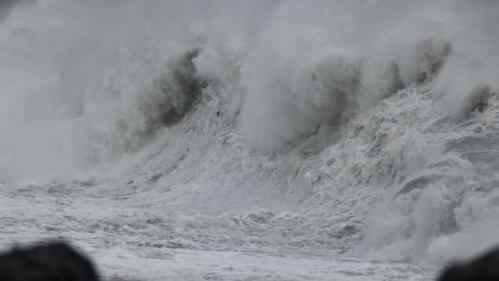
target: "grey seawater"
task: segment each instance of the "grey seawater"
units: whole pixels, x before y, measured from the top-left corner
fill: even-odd
[[[467,257],[497,244],[497,191],[498,143],[497,48],[499,41],[494,19],[499,5],[482,0],[471,9],[466,1],[425,1],[419,2],[367,1],[361,5],[332,1],[301,2],[235,1],[133,2],[70,2],[59,0],[40,0],[34,5],[13,7],[0,25],[0,95],[0,246],[64,236],[89,253],[100,266],[106,280],[433,280],[440,267],[452,260]]]

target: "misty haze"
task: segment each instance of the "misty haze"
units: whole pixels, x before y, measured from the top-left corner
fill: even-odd
[[[456,260],[467,260],[499,244],[499,1],[490,0],[309,0],[85,0],[0,0],[0,233],[0,251],[8,251],[12,246],[63,238],[94,261],[102,280],[256,280],[265,281],[346,280],[435,280],[443,267]]]

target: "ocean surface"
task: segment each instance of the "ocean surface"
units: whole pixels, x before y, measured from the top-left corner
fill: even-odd
[[[499,243],[499,21],[499,2],[492,0],[365,0],[361,1],[319,0],[190,1],[74,0],[25,0],[0,3],[0,236],[0,249],[44,239],[65,238],[96,261],[104,280],[263,280],[267,281],[316,280],[433,280],[446,264],[471,257]]]

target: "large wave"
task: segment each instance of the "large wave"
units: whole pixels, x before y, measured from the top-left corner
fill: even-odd
[[[331,239],[347,244],[348,250],[376,259],[405,260],[442,260],[496,243],[492,234],[499,226],[492,221],[497,209],[496,190],[496,113],[499,76],[499,21],[499,5],[494,1],[407,1],[385,0],[352,2],[344,1],[84,1],[40,0],[35,4],[10,7],[0,24],[0,76],[2,101],[0,105],[0,179],[7,181],[36,181],[69,180],[75,177],[97,177],[120,181],[123,176],[142,188],[178,185],[183,198],[171,199],[178,204],[191,201],[206,206],[253,206],[267,200],[276,200],[316,219],[317,232],[302,234],[306,239],[321,241]],[[238,200],[234,205],[221,199],[221,195]],[[482,240],[479,248],[472,241]]]

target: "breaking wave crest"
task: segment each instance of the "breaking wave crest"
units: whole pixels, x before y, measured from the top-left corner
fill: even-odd
[[[314,221],[317,232],[302,232],[303,239],[338,248],[375,259],[422,261],[441,261],[492,245],[498,224],[492,221],[498,210],[496,169],[499,165],[497,115],[499,80],[499,30],[496,18],[499,7],[494,1],[405,1],[385,0],[350,3],[343,1],[241,1],[121,2],[40,0],[35,4],[10,7],[0,24],[0,76],[2,100],[0,104],[0,179],[7,181],[50,181],[86,177],[120,181],[124,174],[143,189],[177,189],[176,205],[191,202],[215,208],[279,203]],[[235,198],[234,203],[219,198]],[[482,241],[478,248],[471,242]]]

